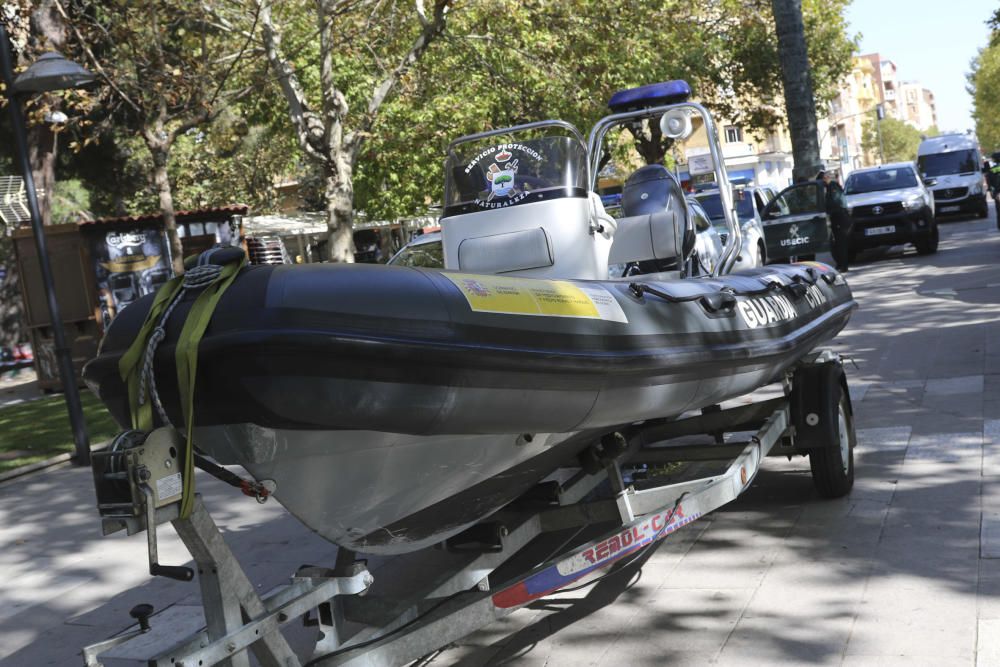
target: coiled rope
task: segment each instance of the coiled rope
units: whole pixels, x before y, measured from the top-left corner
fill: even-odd
[[[223,266],[212,264],[202,264],[188,269],[182,277],[181,286],[159,319],[158,323],[150,335],[145,348],[137,392],[137,402],[139,406],[145,406],[148,392],[161,423],[169,426],[173,425],[162,404],[156,388],[154,370],[154,359],[158,346],[166,336],[166,325],[175,307],[184,297],[186,292],[206,287],[217,281],[222,271]]]

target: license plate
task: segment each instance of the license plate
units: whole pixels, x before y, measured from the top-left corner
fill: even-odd
[[[881,227],[877,227],[865,229],[865,236],[873,236],[877,235],[890,234],[895,232],[895,226],[885,226]]]
[[[946,206],[939,208],[939,212],[943,213],[954,212],[960,211],[961,206],[957,205],[951,206]]]

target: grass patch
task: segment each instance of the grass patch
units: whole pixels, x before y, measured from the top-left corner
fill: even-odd
[[[14,468],[44,460],[53,456],[74,451],[73,437],[65,402],[62,394],[7,407],[0,410],[0,472],[5,472]],[[92,444],[108,440],[121,430],[96,396],[84,390],[80,396],[89,437]]]

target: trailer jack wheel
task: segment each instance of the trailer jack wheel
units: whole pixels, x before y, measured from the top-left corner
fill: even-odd
[[[814,483],[820,495],[826,498],[837,498],[848,494],[852,490],[854,479],[854,461],[853,452],[856,442],[856,438],[851,411],[842,385],[838,381],[830,389],[827,409],[835,413],[828,416],[834,418],[821,420],[827,425],[822,436],[825,445],[810,450],[809,454],[810,466]]]

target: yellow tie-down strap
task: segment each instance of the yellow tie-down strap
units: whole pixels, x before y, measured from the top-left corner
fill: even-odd
[[[186,446],[183,467],[183,494],[181,502],[180,517],[187,518],[193,509],[194,493],[194,446],[193,439],[195,390],[197,373],[198,347],[220,298],[246,264],[246,256],[242,255],[239,260],[225,264],[212,283],[202,288],[187,314],[175,348],[175,360],[182,411],[185,424]],[[141,406],[138,402],[139,380],[147,345],[154,330],[161,325],[160,319],[172,301],[177,298],[183,287],[183,277],[176,277],[161,287],[154,298],[154,302],[136,339],[119,361],[119,373],[127,384],[133,428],[143,431],[151,431],[153,427],[153,416],[149,395]]]
[[[478,274],[442,273],[462,292],[472,311],[505,314],[595,319],[627,323],[628,319],[620,305],[611,292],[601,285],[567,281],[508,277]]]

